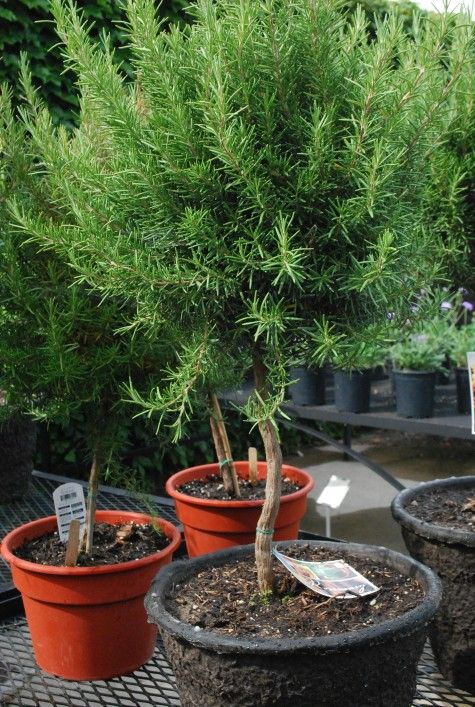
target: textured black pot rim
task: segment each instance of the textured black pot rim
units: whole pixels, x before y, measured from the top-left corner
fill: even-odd
[[[294,652],[331,653],[351,650],[364,645],[381,643],[411,634],[430,622],[440,603],[442,592],[441,582],[434,572],[412,558],[383,547],[351,543],[340,543],[320,541],[299,541],[304,543],[335,550],[338,557],[349,553],[373,557],[387,563],[390,557],[402,572],[406,571],[409,576],[415,576],[422,581],[426,594],[421,604],[397,618],[384,621],[377,625],[338,635],[308,637],[304,638],[253,638],[231,637],[204,630],[197,631],[194,626],[177,619],[166,609],[165,600],[170,588],[211,565],[216,567],[228,562],[254,553],[254,545],[239,546],[187,560],[175,562],[161,569],[154,581],[145,599],[145,605],[150,619],[165,631],[197,647],[220,653],[259,654],[285,654]],[[296,541],[279,542],[279,548],[293,545]]]
[[[403,490],[394,498],[391,507],[393,517],[406,528],[428,539],[447,544],[461,544],[472,548],[475,547],[475,532],[449,528],[433,523],[422,521],[411,514],[407,507],[411,501],[431,490],[452,487],[471,487],[475,488],[475,476],[466,476],[462,477],[452,477],[421,483],[415,487]]]

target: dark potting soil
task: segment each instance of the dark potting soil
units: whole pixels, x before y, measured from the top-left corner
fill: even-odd
[[[412,515],[422,521],[443,526],[450,528],[475,532],[475,486],[473,489],[461,488],[432,490],[409,502],[406,507],[407,511]]]
[[[273,595],[262,599],[257,593],[257,579],[254,558],[238,561],[201,572],[183,585],[177,584],[168,602],[168,609],[176,616],[200,629],[208,629],[225,635],[271,637],[296,637],[319,636],[342,633],[370,626],[398,616],[417,606],[425,594],[420,583],[368,558],[345,556],[344,560],[381,589],[377,594],[349,599],[337,598],[329,599],[305,587],[273,557],[273,562],[276,578],[276,589]],[[300,559],[315,561],[342,559],[335,551],[323,550],[304,544],[286,547],[285,554]]]
[[[148,524],[144,525],[135,524],[117,525],[102,523],[96,523],[94,527],[93,550],[91,556],[81,551],[78,557],[77,566],[92,566],[112,564],[117,564],[141,558],[163,549],[171,542],[164,533]],[[15,555],[30,562],[52,566],[64,566],[65,560],[66,544],[61,541],[56,531],[29,541],[15,550]]]
[[[234,497],[225,492],[221,475],[210,475],[206,477],[188,482],[178,487],[177,491],[193,497],[202,499],[225,500],[236,500]],[[265,479],[259,480],[254,487],[247,479],[238,478],[241,495],[240,500],[265,500]],[[287,477],[283,477],[281,495],[287,495],[299,490],[302,487]]]

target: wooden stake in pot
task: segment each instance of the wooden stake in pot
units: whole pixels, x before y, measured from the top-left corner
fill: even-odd
[[[258,477],[257,454],[257,449],[253,447],[248,448],[249,472],[249,480],[252,486],[256,486],[258,482]]]
[[[70,524],[65,559],[65,566],[70,567],[76,566],[79,552],[80,538],[80,520],[73,519]]]

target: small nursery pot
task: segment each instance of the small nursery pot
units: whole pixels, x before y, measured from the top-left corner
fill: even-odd
[[[460,414],[471,414],[471,397],[470,380],[468,368],[456,367],[455,371],[457,402],[457,409]]]
[[[14,584],[21,593],[37,663],[45,671],[70,680],[93,680],[106,679],[132,671],[150,659],[154,651],[156,639],[156,628],[148,623],[143,601],[153,579],[160,567],[171,562],[173,552],[180,545],[180,534],[172,524],[163,520],[157,521],[171,542],[166,548],[149,556],[115,565],[105,565],[93,567],[56,567],[33,563],[15,556],[12,552],[26,541],[53,531],[57,528],[56,516],[51,516],[21,526],[10,532],[3,540],[1,549],[3,557],[10,565]],[[131,523],[150,523],[150,516],[132,512],[112,511],[96,511],[96,521],[116,524]]]
[[[304,367],[295,367],[290,369],[290,380],[294,381],[290,387],[290,392],[292,400],[295,405],[307,406],[312,405],[325,405],[325,370],[322,368],[311,369]]]
[[[36,446],[36,425],[32,419],[22,415],[15,415],[6,421],[0,424],[0,503],[7,503],[24,497],[28,490],[33,468],[33,458]]]
[[[393,374],[394,390],[396,398],[396,411],[399,416],[410,418],[419,418],[432,417],[434,409],[434,397],[436,373],[432,371],[393,370]]]
[[[475,495],[475,475],[428,482],[400,492],[392,502],[392,514],[399,523],[405,543],[412,556],[437,572],[443,584],[443,596],[440,609],[429,631],[432,646],[439,669],[456,687],[475,694],[475,592],[474,588],[475,568],[475,532],[455,530],[420,520],[411,514],[411,502],[423,504],[424,495],[433,490],[449,488],[467,488],[467,494]]]
[[[415,692],[417,664],[424,644],[428,624],[437,609],[441,594],[440,581],[430,570],[408,557],[381,547],[316,541],[310,544],[335,550],[337,558],[344,558],[349,552],[380,561],[420,580],[426,593],[420,605],[397,618],[385,621],[380,624],[337,635],[294,638],[290,636],[283,638],[234,637],[203,630],[181,621],[169,612],[167,600],[171,589],[179,582],[186,593],[186,581],[209,566],[218,567],[236,559],[253,556],[253,546],[235,548],[185,562],[176,562],[159,574],[145,600],[150,620],[157,624],[178,683],[178,690],[183,707],[287,707],[291,705],[304,707],[410,707]]]
[[[183,525],[188,555],[194,557],[237,545],[244,545],[254,542],[256,526],[263,506],[263,500],[232,500],[228,501],[196,498],[179,491],[178,487],[189,481],[200,479],[213,474],[219,474],[219,465],[214,463],[194,467],[180,471],[170,477],[166,484],[166,491],[174,500],[177,517]],[[307,496],[315,484],[312,478],[306,471],[284,464],[282,468],[282,475],[291,479],[302,487],[293,493],[282,496],[279,510],[275,523],[274,540],[291,540],[297,538],[300,522],[306,510]],[[248,461],[236,461],[235,466],[237,474],[242,478],[248,478]],[[265,462],[258,462],[258,475],[261,479],[266,477],[267,467]]]
[[[358,371],[354,370],[351,372],[335,370],[334,374],[335,396],[335,405],[338,410],[342,412],[346,412],[361,413],[369,411],[370,403],[371,377],[371,369]]]

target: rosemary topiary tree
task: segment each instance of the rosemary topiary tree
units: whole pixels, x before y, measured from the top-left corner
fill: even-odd
[[[416,17],[409,37],[397,15],[390,14],[378,25],[375,40],[369,41],[366,15],[359,9],[349,15],[333,0],[198,0],[192,26],[161,34],[153,0],[128,0],[128,33],[138,82],[133,90],[127,87],[108,49],[95,46],[72,2],[53,0],[52,6],[68,67],[75,71],[82,98],[81,126],[73,139],[53,130],[47,112],[39,111],[27,121],[47,179],[63,209],[59,221],[15,208],[15,217],[25,232],[56,252],[105,297],[118,297],[135,304],[128,331],[161,338],[174,323],[177,360],[169,373],[169,385],[157,387],[144,397],[130,388],[131,396],[147,412],[174,413],[177,436],[204,383],[220,384],[225,367],[233,371],[242,358],[252,360],[257,390],[242,409],[247,420],[260,428],[268,468],[266,499],[255,537],[259,587],[262,593],[272,588],[271,537],[279,504],[282,458],[276,421],[287,383],[287,369],[296,345],[311,348],[317,363],[332,357],[350,363],[366,341],[385,338],[387,312],[406,315],[412,294],[441,275],[441,262],[454,245],[428,233],[421,206],[430,176],[429,159],[445,130],[447,98],[462,73],[471,36],[460,22],[444,15],[427,22]]]

